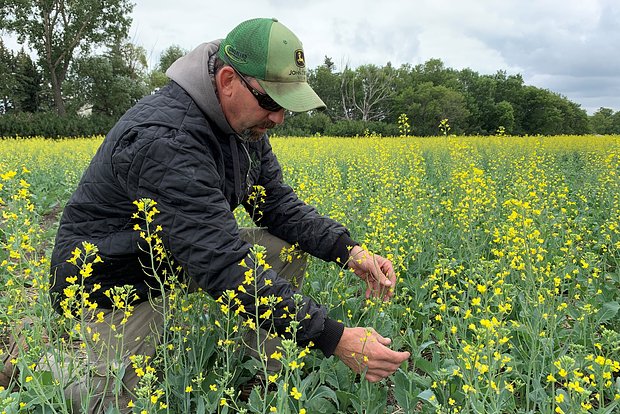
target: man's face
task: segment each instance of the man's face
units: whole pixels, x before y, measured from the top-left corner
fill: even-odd
[[[284,108],[277,111],[270,111],[261,107],[255,97],[239,75],[233,72],[235,78],[231,82],[232,93],[226,105],[223,106],[224,113],[230,125],[240,136],[244,141],[258,141],[270,129],[280,124],[284,121]],[[260,93],[264,93],[264,91],[255,79],[249,78],[245,78],[249,85]]]

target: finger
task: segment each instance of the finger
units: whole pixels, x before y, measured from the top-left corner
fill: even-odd
[[[400,362],[399,364],[409,359],[411,355],[410,352],[406,351],[402,351],[404,352],[398,352],[399,355],[400,353]]]
[[[396,275],[391,266],[389,266],[389,269],[384,269],[384,273],[386,274],[389,279],[391,283],[388,288],[386,286],[385,292],[383,296],[383,300],[386,301],[393,297],[394,295],[396,283]]]
[[[372,272],[367,275],[366,281],[367,283],[366,298],[369,298],[371,295],[378,298],[383,297],[387,294],[386,291],[390,289],[391,283],[384,274],[379,271],[377,272]]]
[[[387,275],[383,272],[381,268],[377,267],[376,266],[373,270],[372,275],[375,281],[376,281],[380,288],[386,287],[390,287],[394,284],[393,283]]]
[[[373,369],[368,369],[366,373],[366,377],[369,381],[374,382],[370,380],[373,378],[379,380],[386,378],[393,374],[398,368],[398,366],[394,366],[396,367],[392,367],[388,368],[384,367]]]
[[[378,382],[382,380],[384,377],[381,376],[373,373],[367,373],[365,379],[366,377],[366,380],[372,383]]]
[[[380,293],[380,298],[381,296],[384,301],[387,301],[393,296],[394,292],[394,285],[392,282],[392,286],[381,286]]]
[[[388,348],[385,348],[385,352],[382,352],[374,355],[374,358],[371,358],[367,363],[368,366],[373,369],[384,369],[393,371],[397,369],[400,365],[410,357],[410,353],[405,351],[405,352],[394,351]]]
[[[385,346],[389,346],[392,342],[391,338],[382,337],[381,335],[377,334],[377,336],[378,342]]]
[[[390,265],[384,268],[382,268],[383,274],[384,274],[386,278],[386,282],[383,284],[386,286],[394,286],[396,283],[396,276],[391,264]]]
[[[390,287],[385,289],[385,293],[383,297],[383,300],[386,301],[390,300],[394,295],[395,290],[394,289],[393,287]]]
[[[381,298],[386,301],[393,296],[394,289],[392,287],[384,286],[380,284],[373,281],[366,281],[366,289],[365,294],[366,300],[372,296],[374,298]]]

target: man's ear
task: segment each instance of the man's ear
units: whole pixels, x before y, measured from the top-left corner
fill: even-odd
[[[216,81],[218,90],[218,94],[221,96],[229,96],[232,92],[232,84],[235,77],[235,73],[233,69],[229,66],[225,66],[220,69],[216,75]]]

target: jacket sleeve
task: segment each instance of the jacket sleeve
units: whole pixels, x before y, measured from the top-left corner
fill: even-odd
[[[270,233],[292,244],[299,243],[300,248],[314,256],[324,260],[339,263],[342,267],[349,258],[349,249],[357,244],[351,237],[349,231],[341,224],[328,217],[322,215],[312,206],[305,203],[297,197],[292,188],[283,182],[282,170],[267,138],[264,144],[261,163],[261,171],[258,184],[265,188],[266,196],[264,201],[257,210],[247,203],[243,205],[252,216],[257,225],[267,227]]]
[[[220,177],[215,162],[208,149],[197,144],[195,140],[180,132],[173,132],[166,136],[149,140],[142,144],[139,137],[133,145],[115,152],[113,162],[117,178],[131,199],[150,198],[156,201],[159,212],[155,218],[156,223],[162,225],[162,240],[174,259],[199,286],[213,297],[218,298],[227,290],[234,290],[247,315],[256,314],[255,296],[273,296],[282,299],[275,306],[272,318],[264,320],[264,327],[272,325],[279,334],[289,336],[287,330],[291,320],[290,315],[295,314],[301,325],[296,339],[301,346],[312,340],[327,355],[331,354],[335,346],[332,341],[322,341],[327,330],[343,330],[341,326],[326,318],[326,310],[305,296],[301,305],[296,309],[291,285],[272,271],[257,265],[250,253],[251,246],[240,238],[236,221],[220,186]],[[240,265],[243,259],[249,268],[255,268],[256,284],[244,285],[245,294],[237,289],[245,280],[246,268]],[[267,310],[259,306],[260,315]]]

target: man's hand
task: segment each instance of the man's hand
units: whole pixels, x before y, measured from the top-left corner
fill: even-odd
[[[366,298],[372,297],[381,297],[385,300],[389,300],[393,295],[396,282],[396,276],[391,262],[387,259],[375,254],[370,253],[358,246],[354,246],[351,250],[348,265],[354,272],[359,277],[367,283]]]
[[[391,350],[388,346],[391,342],[391,339],[382,337],[374,329],[370,328],[357,327],[355,328],[345,328],[342,336],[334,352],[334,354],[355,372],[360,374],[365,372],[365,378],[370,382],[377,382],[387,377],[392,374],[399,368],[400,364],[409,358],[410,352],[399,352]]]

